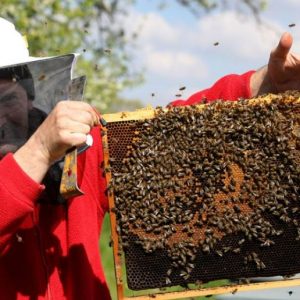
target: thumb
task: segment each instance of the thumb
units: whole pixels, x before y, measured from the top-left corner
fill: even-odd
[[[276,58],[285,59],[289,52],[292,46],[293,40],[291,33],[285,32],[281,37],[279,42],[277,46],[271,53],[272,58]]]

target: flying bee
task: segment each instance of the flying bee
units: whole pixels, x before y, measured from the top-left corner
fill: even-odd
[[[107,48],[105,50],[104,48],[104,53],[107,54],[111,54],[111,49]]]
[[[232,293],[233,295],[239,290],[237,288],[233,290]]]

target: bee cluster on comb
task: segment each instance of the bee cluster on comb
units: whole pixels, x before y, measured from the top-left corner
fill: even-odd
[[[112,178],[109,184],[108,195],[115,198],[113,211],[116,215],[120,240],[125,254],[128,285],[133,290],[162,287],[220,279],[227,279],[257,276],[288,275],[300,272],[300,264],[297,258],[300,250],[300,204],[299,200],[300,174],[299,153],[300,145],[300,96],[295,91],[279,95],[269,95],[259,98],[234,102],[219,101],[200,106],[157,108],[154,118],[131,121],[123,121],[107,124],[110,155],[110,170]],[[119,139],[126,140],[125,144],[120,143]]]

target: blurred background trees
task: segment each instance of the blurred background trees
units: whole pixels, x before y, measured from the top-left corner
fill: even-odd
[[[130,68],[130,62],[134,59],[130,55],[130,49],[139,35],[138,31],[128,34],[122,23],[122,19],[139,0],[17,0],[2,0],[0,10],[1,16],[13,22],[19,30],[27,37],[31,56],[50,56],[74,52],[78,52],[82,54],[77,66],[77,73],[87,75],[88,83],[85,96],[86,100],[96,106],[102,113],[133,109],[142,106],[140,99],[125,99],[120,96],[120,92],[127,88],[133,87],[143,82],[142,65],[140,70],[134,71]],[[258,0],[178,0],[174,1],[162,0],[156,0],[158,9],[167,9],[176,2],[184,9],[190,10],[191,14],[198,17],[213,10],[231,8],[241,12],[251,12],[259,22],[259,12],[266,6],[266,1]]]

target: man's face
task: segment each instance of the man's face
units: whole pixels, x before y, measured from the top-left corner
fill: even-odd
[[[26,92],[21,85],[16,82],[11,81],[3,79],[0,79],[0,158],[2,158],[6,153],[10,152],[14,152],[22,145],[26,142],[28,135],[28,112],[31,108],[31,101],[28,100]]]

